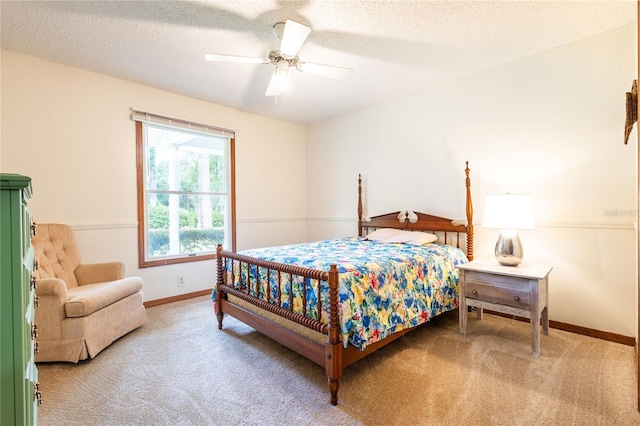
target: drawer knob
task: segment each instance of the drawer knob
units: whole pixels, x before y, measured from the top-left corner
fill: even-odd
[[[478,294],[477,290],[472,290],[472,294],[477,295]]]
[[[515,301],[519,302],[520,301],[520,297],[519,296],[515,296],[514,299]]]

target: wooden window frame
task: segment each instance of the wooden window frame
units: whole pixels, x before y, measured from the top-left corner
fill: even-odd
[[[143,123],[140,121],[135,121],[136,131],[136,158],[137,180],[137,199],[138,221],[138,267],[142,268],[207,260],[216,259],[215,253],[192,256],[187,255],[155,260],[147,260],[146,257],[145,210],[144,171],[144,156]],[[236,246],[236,220],[235,175],[235,136],[229,139],[229,162],[230,170],[229,183],[230,221],[230,232],[231,250],[235,252]]]

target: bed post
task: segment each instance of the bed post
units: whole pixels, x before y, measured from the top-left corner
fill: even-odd
[[[337,396],[342,369],[342,351],[340,335],[339,308],[339,301],[338,286],[339,274],[336,264],[331,264],[329,272],[329,324],[328,341],[325,345],[326,360],[325,361],[326,372],[331,395],[330,401],[332,405],[337,405],[338,400]]]
[[[468,161],[466,161],[466,169],[465,167],[466,178],[465,182],[466,186],[466,205],[467,227],[467,234],[466,238],[467,242],[467,257],[469,260],[473,260],[473,255],[474,245],[473,240],[474,236],[473,221],[473,208],[471,196],[470,185],[471,187],[469,174],[470,170],[468,166]]]
[[[358,236],[362,238],[362,216],[363,210],[362,205],[361,184],[362,180],[361,178],[361,174],[359,174],[358,177]]]
[[[220,285],[223,284],[223,263],[221,254],[222,248],[222,244],[218,244],[216,252],[217,256],[216,258],[217,264],[217,281],[216,286],[215,309],[216,315],[218,323],[218,327],[221,331],[223,318],[222,305],[221,301],[224,293],[220,289]]]

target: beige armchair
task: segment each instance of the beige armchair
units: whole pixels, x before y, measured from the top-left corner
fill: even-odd
[[[142,296],[142,279],[138,277],[125,277],[125,264],[120,262],[93,264],[82,264],[75,236],[71,228],[62,224],[38,224],[35,235],[32,240],[38,267],[34,273],[37,279],[36,295],[38,299],[35,318],[38,328],[38,352],[35,356],[35,362],[63,361],[76,363],[80,360],[94,357],[114,341],[145,323],[147,319]]]

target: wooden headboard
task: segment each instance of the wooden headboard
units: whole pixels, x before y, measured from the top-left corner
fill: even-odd
[[[360,174],[358,180],[358,233],[360,237],[367,235],[371,230],[382,228],[391,228],[433,233],[439,236],[440,241],[446,244],[454,245],[460,248],[462,244],[466,245],[466,254],[469,260],[473,260],[473,210],[470,187],[469,169],[467,160],[465,171],[466,177],[465,181],[466,189],[466,210],[467,224],[456,223],[454,220],[417,212],[412,213],[399,211],[372,217],[367,220],[363,219],[362,206],[362,180]],[[403,221],[399,220],[404,217]]]

